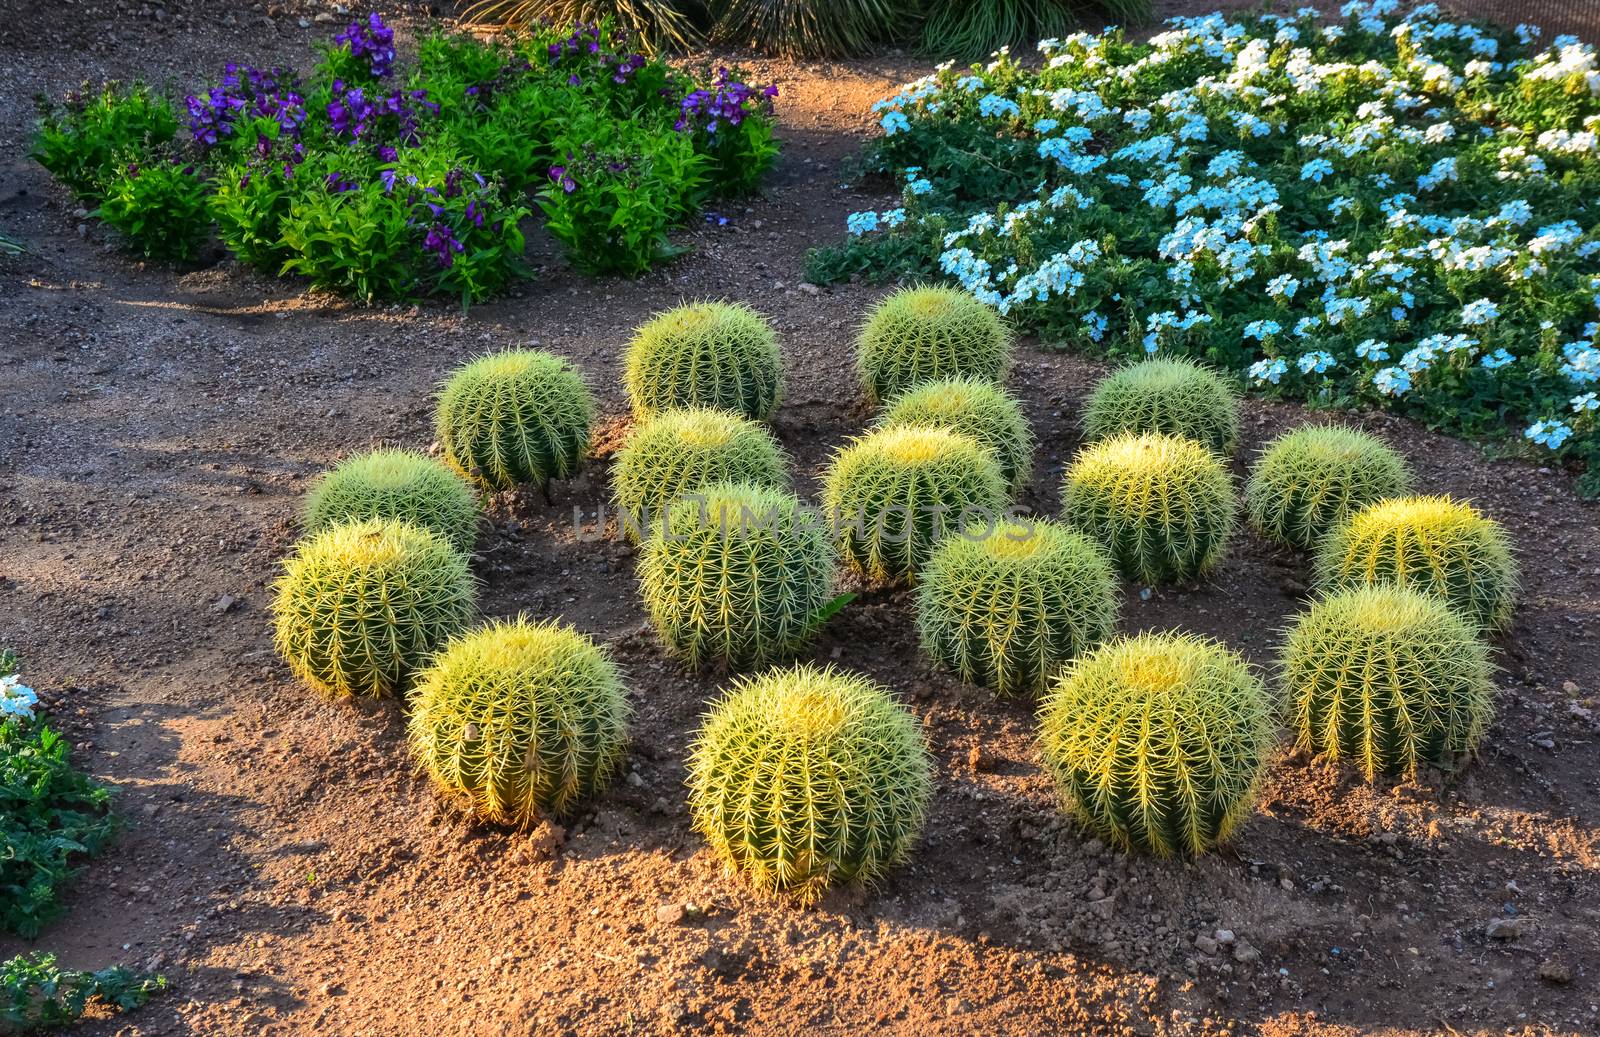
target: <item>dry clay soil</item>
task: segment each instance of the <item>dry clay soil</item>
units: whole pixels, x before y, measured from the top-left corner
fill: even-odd
[[[688,825],[682,759],[704,705],[726,678],[686,673],[663,655],[636,603],[630,551],[572,523],[575,507],[590,524],[608,494],[606,455],[627,429],[618,362],[630,330],[654,311],[694,297],[743,298],[770,316],[784,343],[789,391],[775,425],[808,495],[828,454],[868,420],[850,370],[853,328],[884,288],[803,284],[804,249],[839,238],[844,214],[886,199],[843,183],[844,163],[870,131],[866,105],[917,70],[911,60],[756,67],[779,84],[785,154],[766,196],[681,236],[691,254],[637,282],[579,278],[533,233],[538,276],[512,297],[476,308],[362,308],[222,263],[186,273],[130,261],[24,155],[30,96],[109,76],[188,85],[229,60],[290,61],[333,30],[309,9],[94,2],[15,7],[0,23],[0,225],[33,249],[0,269],[0,643],[14,644],[87,769],[115,785],[126,831],[69,889],[70,912],[32,945],[0,938],[0,957],[37,947],[82,967],[124,962],[166,972],[172,992],[131,1016],[88,1023],[88,1034],[737,1033],[1598,1033],[1600,740],[1600,565],[1595,506],[1578,501],[1570,477],[1377,415],[1348,415],[1410,456],[1422,490],[1471,498],[1509,528],[1524,568],[1524,595],[1512,628],[1497,641],[1499,713],[1478,758],[1457,772],[1377,784],[1288,753],[1274,760],[1256,815],[1233,845],[1191,863],[1124,857],[1063,822],[1033,746],[1033,708],[963,686],[919,657],[906,592],[868,592],[831,621],[815,657],[871,673],[923,721],[938,765],[929,825],[912,861],[873,890],[838,890],[811,910],[757,899],[721,870]],[[433,387],[463,359],[514,343],[557,351],[584,367],[607,415],[597,460],[550,505],[531,496],[492,501],[475,557],[484,615],[561,616],[607,644],[627,671],[637,717],[626,776],[575,816],[522,833],[474,825],[437,798],[406,757],[400,703],[328,702],[293,681],[270,648],[269,583],[297,537],[296,510],[310,480],[348,454],[381,443],[430,448]],[[1223,638],[1269,670],[1281,629],[1306,599],[1306,562],[1240,532],[1228,563],[1204,586],[1126,594],[1124,630],[1179,627]],[[1025,503],[1051,514],[1085,394],[1104,366],[1022,343],[1013,380],[1042,443]],[[1271,435],[1328,415],[1250,400],[1236,473]]]

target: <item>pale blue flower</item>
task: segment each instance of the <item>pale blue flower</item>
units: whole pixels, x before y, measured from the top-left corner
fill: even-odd
[[[1254,362],[1249,369],[1248,373],[1251,380],[1257,384],[1278,384],[1288,369],[1286,361],[1282,358],[1268,358]]]
[[[1292,299],[1302,284],[1299,280],[1288,274],[1283,274],[1271,279],[1267,286],[1267,294],[1275,298],[1280,298],[1286,301]]]
[[[1573,398],[1570,402],[1574,412],[1579,413],[1590,412],[1600,410],[1600,395],[1595,392],[1589,392]]]
[[[1300,175],[1301,180],[1309,180],[1315,183],[1320,183],[1334,172],[1334,167],[1330,160],[1319,158],[1306,162],[1302,167]]]
[[[1302,374],[1322,374],[1336,366],[1336,359],[1329,353],[1322,350],[1316,350],[1301,355],[1297,361],[1297,365]]]
[[[1263,341],[1269,337],[1278,334],[1282,331],[1282,327],[1278,322],[1268,319],[1253,321],[1245,326],[1242,333],[1243,337]]]
[[[877,211],[862,211],[849,214],[847,218],[847,232],[853,236],[858,236],[878,230],[879,218]]]
[[[906,220],[906,212],[904,208],[896,208],[896,209],[885,211],[882,215],[882,219],[883,225],[889,228],[894,228],[903,224]]]
[[[1501,314],[1498,305],[1487,298],[1483,298],[1465,305],[1461,312],[1461,319],[1463,324],[1470,327],[1484,324],[1497,318]]]
[[[908,132],[910,128],[909,119],[900,111],[891,111],[882,118],[881,125],[887,135],[892,136],[901,132]]]
[[[1051,118],[1043,118],[1034,123],[1033,128],[1036,132],[1043,134],[1049,133],[1058,127],[1060,124],[1058,120]]]
[[[1555,419],[1540,419],[1524,431],[1524,438],[1536,444],[1545,446],[1552,450],[1558,449],[1572,434],[1572,429],[1563,422]]]
[[[1369,338],[1357,345],[1356,350],[1357,356],[1371,362],[1381,362],[1389,359],[1388,344],[1379,340]]]
[[[18,674],[12,674],[0,678],[0,718],[11,717],[27,720],[32,718],[39,698],[32,688],[22,685]]]
[[[1497,370],[1514,362],[1516,358],[1503,347],[1499,347],[1482,357],[1479,364],[1484,368],[1490,370]]]
[[[1410,390],[1412,386],[1410,373],[1406,369],[1399,367],[1390,367],[1379,370],[1375,375],[1373,382],[1374,386],[1379,392],[1392,397],[1400,397]]]

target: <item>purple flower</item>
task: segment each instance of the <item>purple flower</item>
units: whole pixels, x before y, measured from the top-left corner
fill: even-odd
[[[425,251],[434,253],[440,267],[447,269],[453,266],[454,256],[464,251],[464,246],[458,241],[449,227],[441,223],[434,223],[427,232],[423,246]]]
[[[577,188],[577,182],[567,173],[567,167],[561,166],[552,166],[549,172],[550,179],[559,185],[565,193],[573,193]]]
[[[326,178],[326,187],[330,193],[344,193],[359,190],[360,185],[357,181],[345,179],[342,173],[336,171],[328,174]]]
[[[352,22],[348,29],[335,37],[335,44],[347,45],[352,57],[367,57],[371,75],[375,78],[384,78],[390,74],[396,56],[393,31],[384,25],[379,15],[373,12],[365,26],[358,22]]]

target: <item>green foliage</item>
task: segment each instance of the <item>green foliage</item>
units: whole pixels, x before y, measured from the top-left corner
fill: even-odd
[[[582,272],[638,276],[655,264],[682,251],[672,245],[666,232],[698,210],[708,191],[710,158],[696,150],[693,136],[665,126],[618,123],[600,114],[571,123],[555,143],[558,162],[539,201],[548,218],[547,229],[561,242],[571,263]]]
[[[1018,400],[1003,389],[984,379],[973,377],[958,377],[939,381],[923,382],[893,397],[873,424],[876,429],[912,425],[940,427],[970,436],[992,452],[1000,467],[1002,477],[1014,494],[1023,486],[1032,470],[1034,439]]]
[[[613,496],[623,531],[629,540],[638,540],[676,497],[715,482],[741,482],[774,489],[786,488],[790,483],[785,455],[766,427],[735,414],[702,406],[664,411],[639,425],[616,456],[612,472]]]
[[[270,273],[277,273],[292,255],[282,237],[283,222],[288,216],[298,185],[276,166],[261,167],[245,160],[218,169],[213,177],[207,207],[222,244],[245,264]]]
[[[721,13],[716,32],[732,44],[751,45],[782,57],[801,58],[839,57],[864,53],[892,38],[916,15],[916,6],[906,0],[721,0]]]
[[[1063,35],[1078,22],[1073,7],[1061,0],[931,0],[921,36],[921,50],[937,58],[982,59],[1003,47],[1030,48],[1039,40]]]
[[[824,479],[824,506],[833,523],[839,551],[846,564],[873,583],[912,582],[943,537],[971,525],[997,522],[1005,513],[1007,498],[1005,483],[993,455],[970,437],[943,428],[903,426],[868,433],[837,452]]]
[[[1254,791],[1273,741],[1272,706],[1267,692],[1244,659],[1220,643],[1168,631],[1121,638],[1068,665],[1043,703],[1039,737],[1043,757],[1067,805],[1084,825],[1115,844],[1164,856],[1201,853],[1226,839],[1251,810]]]
[[[7,1032],[25,1033],[41,1029],[69,1026],[79,1021],[90,1006],[103,1006],[114,1012],[126,1012],[144,1005],[150,998],[166,989],[168,983],[164,977],[116,967],[91,972],[59,968],[54,954],[18,955],[0,964],[0,1028]]]
[[[1195,441],[1158,434],[1124,434],[1086,447],[1068,467],[1063,494],[1063,518],[1106,546],[1124,577],[1148,584],[1173,583],[1202,577],[1215,566],[1233,529],[1236,506],[1231,478],[1215,455]]]
[[[985,685],[1001,696],[1042,694],[1063,664],[1106,640],[1115,628],[1119,598],[1112,565],[1099,544],[1060,524],[1046,520],[1008,522],[989,529],[947,538],[933,553],[918,583],[917,622],[923,650],[968,682]]]
[[[81,199],[98,205],[110,181],[132,161],[138,161],[147,152],[165,147],[177,133],[177,121],[170,104],[138,83],[126,89],[112,82],[92,93],[87,90],[71,93],[60,108],[40,102],[41,121],[33,147],[33,157]]]
[[[645,419],[667,409],[695,406],[719,408],[762,421],[769,419],[777,408],[783,389],[782,363],[775,334],[765,318],[743,303],[701,302],[677,307],[657,315],[638,329],[627,352],[624,382],[636,416]]]
[[[762,665],[790,657],[807,645],[819,628],[818,618],[831,601],[836,560],[824,521],[788,492],[745,483],[724,482],[710,485],[676,502],[642,546],[638,570],[641,597],[655,627],[667,648],[693,668],[717,661],[736,667]]]
[[[862,676],[801,664],[740,680],[710,709],[689,758],[690,807],[696,829],[705,835],[717,855],[760,893],[789,892],[802,902],[813,902],[834,882],[873,882],[907,857],[921,829],[931,791],[931,760],[917,720],[884,689]]]
[[[1382,499],[1403,495],[1412,481],[1406,460],[1376,437],[1362,431],[1338,426],[1306,426],[1281,436],[1268,445],[1254,465],[1245,493],[1245,508],[1252,525],[1267,538],[1307,551],[1359,510]]]
[[[156,160],[146,165],[133,163],[108,177],[99,206],[90,213],[120,233],[128,247],[146,257],[183,264],[195,260],[209,241],[210,229],[206,184],[195,168],[176,160]]]
[[[1126,433],[1162,433],[1199,442],[1225,457],[1232,454],[1238,438],[1238,420],[1235,390],[1210,368],[1183,357],[1148,359],[1125,367],[1099,382],[1088,400],[1083,419],[1086,440],[1094,442]]]
[[[870,400],[879,402],[924,382],[966,376],[1001,383],[1009,366],[1011,341],[1006,327],[994,311],[961,290],[935,286],[903,288],[882,300],[869,315],[858,340],[857,367]]]
[[[393,520],[366,520],[334,526],[303,540],[274,585],[275,644],[296,676],[331,696],[384,696],[402,693],[435,650],[468,623],[473,610],[475,586],[465,557],[437,533]]]
[[[478,504],[471,486],[447,466],[418,452],[392,449],[377,449],[349,458],[319,480],[307,496],[302,520],[307,531],[314,533],[341,522],[368,519],[395,519],[437,532],[463,552],[470,553],[477,538]]]
[[[528,29],[543,25],[612,25],[648,55],[686,50],[702,42],[701,24],[704,5],[696,0],[479,0],[462,13],[463,22],[497,26],[506,29]]]
[[[405,150],[392,166],[367,156],[335,151],[308,159],[295,169],[296,190],[278,227],[286,258],[280,272],[305,275],[316,285],[370,301],[436,296],[460,298],[463,306],[496,294],[522,274],[524,239],[518,223],[530,210],[502,200],[496,184],[467,177],[458,154],[445,144]]]
[[[476,359],[456,371],[441,387],[434,428],[447,461],[488,489],[507,489],[530,482],[546,491],[551,480],[569,478],[578,471],[588,451],[593,413],[593,399],[577,368],[559,357],[540,351],[510,350]]]
[[[1471,625],[1437,596],[1392,585],[1377,585],[1339,592],[1317,601],[1288,634],[1281,664],[1298,746],[1332,759],[1352,759],[1371,780],[1377,774],[1415,774],[1420,764],[1450,765],[1456,756],[1474,749],[1493,715],[1493,695],[1488,650]]]
[[[74,875],[76,859],[99,852],[110,840],[116,828],[110,809],[111,790],[71,766],[69,744],[42,721],[14,718],[0,720],[0,929],[31,939],[64,910],[59,898],[60,888]],[[0,659],[0,672],[9,669]]]
[[[410,750],[444,792],[464,802],[474,814],[494,823],[529,825],[543,815],[564,815],[582,798],[604,788],[622,763],[629,710],[619,672],[606,651],[569,626],[520,618],[496,621],[452,640],[417,679],[409,725]]]
[[[1390,583],[1439,595],[1481,629],[1503,629],[1512,618],[1518,582],[1517,568],[1504,529],[1468,504],[1445,497],[1408,497],[1380,501],[1360,511],[1324,538],[1316,559],[1316,584],[1325,592],[1371,584]]]

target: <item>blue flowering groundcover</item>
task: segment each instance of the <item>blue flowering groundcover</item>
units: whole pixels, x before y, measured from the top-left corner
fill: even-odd
[[[463,305],[495,294],[526,273],[521,223],[536,204],[573,265],[587,272],[636,275],[674,254],[667,232],[698,213],[709,198],[754,192],[778,153],[772,130],[773,88],[757,89],[726,68],[696,78],[628,49],[626,38],[604,26],[549,28],[490,42],[436,31],[423,35],[412,66],[399,61],[392,30],[375,14],[338,34],[308,73],[230,63],[217,84],[184,98],[181,112],[152,90],[113,84],[43,105],[33,154],[135,250],[159,259],[190,263],[208,252],[213,235],[240,260],[269,272],[305,274],[314,284],[365,299],[459,298]]]
[[[1235,371],[1262,390],[1336,404],[1380,404],[1461,434],[1515,435],[1523,450],[1588,466],[1583,488],[1600,492],[1600,80],[1595,48],[1568,36],[1543,43],[1538,30],[1454,23],[1429,4],[1402,15],[1392,0],[1347,3],[1337,15],[1180,18],[1147,43],[1132,43],[1116,30],[1042,41],[1042,62],[1021,62],[1003,53],[985,67],[939,69],[876,105],[883,133],[868,149],[867,169],[895,178],[903,193],[899,207],[849,215],[845,244],[811,254],[812,278],[917,275],[950,279],[1048,341],[1113,355],[1188,353]]]

